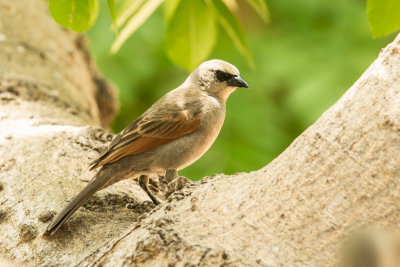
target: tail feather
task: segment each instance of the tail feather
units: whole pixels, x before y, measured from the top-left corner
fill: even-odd
[[[72,216],[80,206],[81,206],[95,193],[103,187],[103,185],[107,183],[108,177],[104,175],[99,175],[100,171],[92,181],[70,202],[56,217],[49,225],[46,230],[44,234],[47,235],[52,235]]]

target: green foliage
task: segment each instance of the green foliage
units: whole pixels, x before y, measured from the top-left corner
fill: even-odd
[[[49,9],[52,16],[56,22],[60,24],[64,27],[80,32],[87,30],[93,26],[98,16],[99,11],[98,4],[98,0],[49,0]]]
[[[267,7],[265,1],[266,0],[247,0],[247,1],[253,8],[264,21],[265,22],[269,21],[268,20],[268,12]]]
[[[367,0],[367,12],[368,20],[372,33],[374,37],[379,37],[387,35],[391,33],[400,29],[400,0]]]
[[[131,35],[135,33],[164,2],[164,9],[165,21],[167,28],[165,39],[166,47],[166,52],[172,62],[185,69],[191,70],[208,58],[213,49],[217,38],[217,22],[226,31],[241,54],[248,60],[249,64],[253,67],[253,60],[247,47],[243,31],[234,13],[237,1],[231,0],[133,0],[123,0],[116,6],[115,0],[107,0],[115,31],[117,36],[111,47],[111,52],[116,53]],[[97,5],[99,0],[50,0],[50,11],[55,20],[65,27],[77,31],[85,31],[93,25],[97,17],[98,11]],[[265,0],[246,0],[263,20],[267,22],[268,14]]]
[[[119,21],[123,21],[117,24],[117,26],[123,22],[125,17],[127,20],[126,24],[121,27],[121,33],[116,39],[111,48],[111,50],[113,53],[117,52],[124,42],[140,27],[159,6],[164,0],[149,0],[145,1],[132,2],[132,5],[127,6],[126,12],[122,13],[125,16],[116,20]],[[135,3],[143,3],[143,5],[138,5]]]
[[[235,0],[189,0],[185,1],[177,0],[122,0],[117,13],[115,0],[107,0],[114,30],[118,36],[112,45],[111,52],[116,53],[124,43],[155,11],[165,1],[164,13],[167,26],[166,42],[167,54],[174,63],[186,69],[191,70],[209,56],[214,46],[217,35],[215,25],[217,21],[228,34],[238,50],[247,60],[252,67],[253,61],[245,40],[245,35],[234,13],[237,4]],[[75,31],[86,31],[94,25],[98,15],[98,0],[49,0],[50,13],[59,24]],[[400,29],[400,0],[367,0],[367,15],[369,24],[374,37],[381,37]],[[246,0],[264,22],[268,22],[268,12],[265,0]],[[215,15],[213,19],[210,15],[211,9]],[[208,8],[205,7],[203,2],[207,2]],[[118,35],[120,29],[122,35]],[[205,34],[208,30],[210,34]]]
[[[108,5],[110,13],[111,16],[113,21],[113,26],[114,30],[118,35],[118,30],[116,16],[116,9],[115,0],[107,0]]]
[[[251,54],[248,50],[244,33],[240,25],[237,20],[228,8],[222,1],[218,0],[209,0],[208,3],[215,14],[215,18],[219,21],[220,24],[234,43],[239,52],[248,60],[250,66],[254,67],[254,63]],[[260,2],[258,1],[249,1],[252,2]]]
[[[193,69],[208,57],[215,43],[217,33],[215,20],[211,11],[204,2],[203,0],[193,0],[187,1],[183,0],[173,11],[169,11],[167,17],[167,24],[165,45],[167,54],[172,61],[183,68],[189,70]]]
[[[181,1],[182,0],[167,0],[165,1],[164,12],[164,16],[166,21],[170,21]]]
[[[216,42],[217,34],[216,26],[217,22],[228,32],[238,50],[248,61],[251,65],[253,64],[251,56],[246,44],[245,36],[237,19],[223,1],[219,0],[192,0],[188,1],[174,0],[151,0],[147,1],[139,0],[134,1],[130,0],[126,0],[121,6],[121,11],[117,15],[117,25],[121,30],[121,35],[117,37],[110,50],[115,53],[120,49],[123,44],[156,10],[161,3],[165,1],[164,8],[165,21],[167,29],[165,37],[165,46],[166,52],[171,61],[183,68],[188,70],[192,70],[209,56]],[[267,18],[267,10],[264,0],[248,0],[249,3],[265,21]]]

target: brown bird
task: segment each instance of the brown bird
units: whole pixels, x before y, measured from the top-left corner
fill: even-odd
[[[151,192],[148,187],[150,174],[165,175],[165,179],[169,182],[177,177],[177,171],[186,167],[201,157],[210,147],[219,133],[225,118],[226,108],[225,104],[228,97],[237,87],[249,88],[248,84],[242,79],[236,67],[222,60],[211,60],[203,63],[192,72],[181,86],[169,92],[155,103],[141,116],[119,133],[104,152],[90,164],[92,169],[100,167],[99,171],[89,183],[58,215],[49,225],[45,234],[53,234],[69,219],[72,214],[96,192],[121,180],[140,176],[139,181],[141,188],[145,191],[155,204],[161,203]]]

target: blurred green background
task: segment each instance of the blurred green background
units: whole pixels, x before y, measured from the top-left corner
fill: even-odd
[[[249,48],[255,60],[255,69],[251,69],[244,58],[239,54],[228,37],[221,30],[217,45],[209,59],[216,58],[225,60],[237,66],[252,89],[238,89],[229,99],[227,105],[227,116],[221,132],[211,149],[199,160],[179,173],[191,179],[198,179],[204,176],[219,173],[231,174],[237,172],[256,170],[264,166],[278,155],[303,131],[310,125],[349,88],[377,56],[381,48],[394,39],[394,34],[380,39],[373,39],[367,24],[365,0],[338,0],[334,2],[325,0],[268,0],[267,4],[270,12],[270,23],[264,24],[250,7],[241,4],[237,14],[245,30]],[[117,133],[139,116],[160,97],[183,82],[188,73],[172,64],[166,57],[164,46],[165,25],[161,8],[127,41],[116,55],[111,55],[108,50],[115,39],[114,33],[110,30],[111,20],[105,1],[100,1],[102,5],[98,22],[88,33],[91,51],[99,67],[107,78],[114,82],[119,89],[121,109],[113,124],[113,131]]]

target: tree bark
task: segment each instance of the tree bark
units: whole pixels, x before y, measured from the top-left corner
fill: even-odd
[[[98,126],[107,127],[117,109],[114,91],[97,72],[90,59],[82,36],[62,29],[49,16],[44,1],[2,0],[0,4],[0,127],[0,246],[1,256],[26,265],[97,266],[182,266],[186,265],[265,266],[335,266],[341,257],[342,242],[354,229],[370,225],[397,231],[400,217],[400,81],[400,37],[381,51],[379,57],[351,88],[328,110],[271,163],[257,171],[226,176],[221,174],[206,178],[175,193],[163,204],[149,211],[148,198],[134,181],[122,181],[98,193],[66,223],[55,236],[46,237],[41,236],[49,221],[90,179],[93,174],[86,166],[97,154],[99,147],[106,145],[112,136]]]

